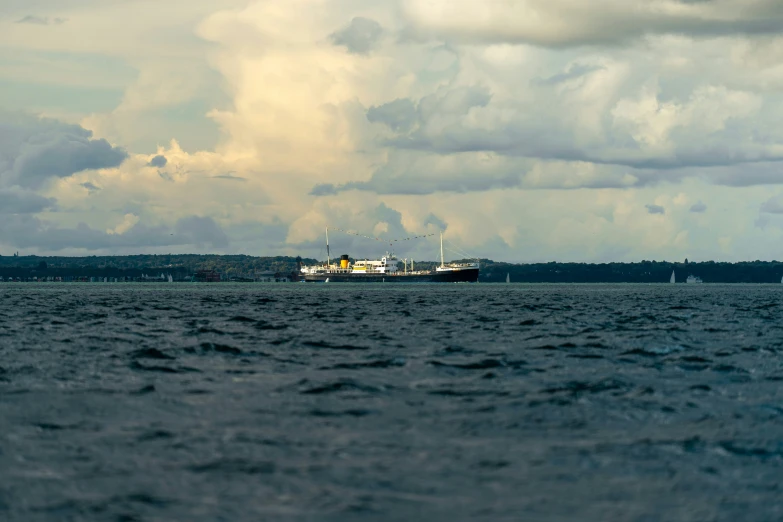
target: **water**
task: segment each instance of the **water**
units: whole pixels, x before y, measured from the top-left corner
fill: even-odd
[[[4,284],[0,290],[0,521],[135,520],[337,520],[731,521],[783,520],[783,392],[781,298],[783,286],[701,285],[208,285]]]

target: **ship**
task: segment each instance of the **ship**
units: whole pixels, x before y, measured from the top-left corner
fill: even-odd
[[[697,277],[698,276],[689,275],[686,280],[686,283],[692,284],[697,283],[701,283],[703,282],[701,278]]]
[[[440,237],[440,265],[433,270],[416,270],[413,260],[404,260],[402,270],[398,265],[399,259],[392,253],[388,252],[378,260],[351,260],[349,255],[345,254],[340,257],[339,262],[332,263],[330,258],[328,236],[328,228],[326,232],[327,262],[323,264],[300,267],[300,281],[307,282],[352,283],[466,283],[478,281],[480,267],[478,262],[446,263],[444,259],[442,233]]]

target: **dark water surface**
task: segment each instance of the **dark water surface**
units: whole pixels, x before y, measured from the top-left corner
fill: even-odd
[[[193,521],[309,520],[758,521],[783,521],[783,357],[782,285],[263,285],[3,284],[0,295],[0,521],[122,520]]]

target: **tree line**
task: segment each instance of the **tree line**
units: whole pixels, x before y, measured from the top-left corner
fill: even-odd
[[[480,282],[504,282],[508,273],[511,282],[570,283],[631,282],[642,283],[667,283],[673,270],[678,283],[683,283],[689,274],[699,277],[706,283],[779,283],[783,277],[783,261],[756,261],[732,263],[711,261],[697,262],[644,261],[629,263],[510,263],[481,259]],[[227,276],[249,276],[258,272],[272,272],[286,274],[296,271],[298,257],[278,256],[167,254],[160,255],[98,256],[75,257],[55,256],[0,256],[0,276],[55,275],[114,277],[166,273],[183,275],[192,274],[200,270],[211,270]],[[433,261],[416,261],[415,270],[433,269],[440,263]],[[314,259],[300,259],[304,265],[323,263]]]

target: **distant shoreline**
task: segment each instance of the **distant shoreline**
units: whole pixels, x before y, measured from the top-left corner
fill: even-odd
[[[291,256],[264,256],[197,254],[176,255],[142,255],[71,257],[63,256],[0,256],[0,275],[5,283],[10,278],[46,280],[60,278],[64,281],[104,278],[131,281],[172,276],[174,282],[191,281],[199,271],[212,273],[219,281],[252,282],[271,282],[289,279],[297,272],[297,261],[306,264],[317,264],[319,260],[298,258]],[[507,275],[512,283],[668,283],[673,270],[678,284],[684,284],[688,275],[700,277],[704,283],[780,283],[783,276],[783,262],[776,261],[724,262],[691,262],[643,261],[632,263],[508,263],[482,259],[479,282],[505,282]],[[437,263],[433,261],[416,261],[417,268],[424,270],[433,268]]]

